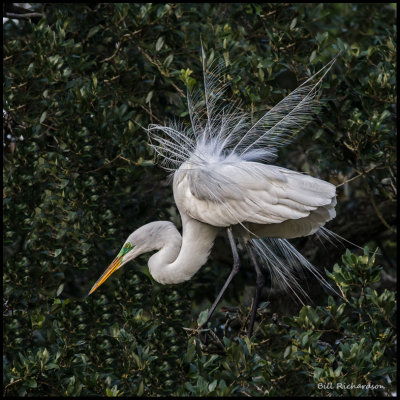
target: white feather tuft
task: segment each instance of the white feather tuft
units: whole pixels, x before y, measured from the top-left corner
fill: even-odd
[[[172,121],[169,125],[154,124],[149,125],[148,131],[153,149],[162,158],[164,167],[171,171],[177,170],[183,163],[187,161],[200,166],[214,160],[237,159],[244,161],[262,161],[268,164],[277,158],[277,148],[290,142],[297,132],[305,126],[319,109],[318,96],[321,82],[334,63],[336,58],[331,61],[252,124],[250,114],[239,110],[238,102],[224,104],[223,97],[229,82],[224,82],[221,63],[207,69],[204,50],[202,47],[203,77],[204,92],[187,90],[187,103],[191,124],[190,128]]]

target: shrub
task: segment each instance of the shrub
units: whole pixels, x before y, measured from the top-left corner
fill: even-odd
[[[394,387],[394,293],[383,288],[392,284],[395,263],[396,179],[395,127],[396,79],[395,11],[392,4],[260,4],[232,3],[174,4],[104,3],[90,4],[32,3],[31,18],[9,2],[4,7],[5,14],[20,12],[19,19],[3,23],[3,139],[4,156],[3,177],[4,242],[3,305],[3,395],[256,395],[344,395],[392,394]],[[340,185],[338,217],[330,228],[360,245],[380,246],[380,262],[388,272],[379,280],[380,272],[367,252],[361,257],[348,252],[329,275],[342,291],[344,301],[320,295],[317,307],[305,306],[301,310],[281,294],[259,310],[261,321],[255,338],[251,342],[239,332],[248,314],[247,300],[241,296],[245,282],[252,282],[255,274],[243,268],[224,299],[231,305],[239,301],[244,305],[213,317],[212,323],[220,340],[206,348],[185,328],[197,328],[196,317],[219,290],[231,260],[229,249],[221,236],[209,261],[190,282],[174,287],[157,285],[148,274],[145,258],[137,260],[135,269],[126,267],[91,297],[85,297],[92,284],[119,249],[128,234],[144,223],[161,219],[180,223],[165,172],[155,165],[143,126],[170,118],[187,118],[184,83],[197,86],[201,81],[200,36],[209,58],[225,60],[232,85],[230,96],[243,100],[242,106],[256,114],[270,107],[341,50],[343,54],[323,83],[323,110],[294,143],[281,150],[280,161],[286,167],[310,173]],[[314,261],[328,269],[339,259],[341,250],[329,247],[326,253],[309,252]],[[383,389],[318,389],[317,384],[327,382],[383,385]],[[321,247],[314,242],[299,240],[297,245],[304,250]]]

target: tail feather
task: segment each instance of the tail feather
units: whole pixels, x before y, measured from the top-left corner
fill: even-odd
[[[274,284],[276,284],[284,291],[293,295],[304,305],[303,299],[310,300],[309,296],[300,284],[299,278],[304,278],[304,272],[307,271],[311,273],[323,287],[327,288],[331,292],[339,296],[341,295],[331,286],[314,265],[312,265],[287,239],[273,238],[264,238],[262,239],[251,239],[249,242],[262,263],[262,266],[266,267],[271,275]]]
[[[308,261],[287,239],[277,238],[264,238],[260,239],[250,239],[250,244],[261,261],[263,267],[268,269],[274,283],[284,291],[294,296],[304,305],[303,299],[311,300],[300,284],[301,279],[304,278],[304,272],[308,271],[315,277],[320,284],[331,292],[341,297],[343,296],[335,290],[322,275],[315,266]],[[339,244],[345,247],[343,241],[362,250],[363,248],[351,242],[323,226],[321,226],[315,233],[316,237],[322,242],[327,241],[333,245]],[[369,252],[381,255],[378,251],[373,252]]]
[[[342,236],[332,231],[327,228],[322,226],[319,229],[316,233],[319,239],[323,239],[336,246],[335,241],[345,247],[343,243],[344,241],[352,246],[364,251],[364,248],[348,240]],[[373,254],[382,255],[380,252],[374,251],[369,251],[369,253]]]

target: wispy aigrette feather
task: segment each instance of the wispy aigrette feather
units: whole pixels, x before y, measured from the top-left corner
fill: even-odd
[[[167,125],[151,124],[148,129],[153,148],[161,158],[163,166],[167,169],[173,171],[179,168],[182,164],[190,159],[192,163],[198,165],[215,160],[226,161],[242,160],[269,163],[276,159],[278,147],[289,143],[294,133],[303,128],[312,120],[313,116],[319,109],[318,94],[322,80],[334,63],[335,59],[331,61],[287,96],[255,122],[251,124],[251,117],[250,113],[240,111],[236,103],[226,104],[222,101],[228,85],[223,79],[222,69],[218,64],[207,71],[204,50],[202,48],[203,72],[203,97],[199,90],[193,91],[187,90],[187,105],[191,123],[190,127],[172,121]]]
[[[318,282],[333,292],[336,293],[330,285],[316,268],[286,239],[274,238],[264,238],[262,239],[254,239],[250,240],[250,244],[254,249],[257,255],[262,260],[264,268],[266,266],[271,276],[273,285],[279,287],[288,294],[293,295],[303,304],[303,299],[309,299],[308,295],[299,282],[299,277],[304,277],[304,272],[309,272],[316,278]]]

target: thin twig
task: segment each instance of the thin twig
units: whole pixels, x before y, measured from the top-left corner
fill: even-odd
[[[118,53],[122,45],[123,41],[124,40],[120,40],[118,43],[117,48],[113,54],[111,56],[104,59],[100,61],[100,63],[104,63],[105,62],[110,61],[117,56]]]
[[[284,47],[280,47],[279,49],[281,50],[285,50],[290,48],[296,45],[296,43],[292,43]]]
[[[104,83],[107,83],[117,79],[120,78],[120,75],[116,75],[118,76],[115,76],[110,79],[104,80]]]
[[[112,160],[104,164],[100,167],[96,169],[92,170],[79,172],[82,173],[87,173],[96,172],[105,167],[109,165],[118,159],[121,159],[128,162],[129,163],[131,163],[131,161],[121,156],[123,155],[119,154]]]
[[[248,397],[253,397],[251,395],[247,393],[243,388],[240,392],[241,393],[247,396]]]
[[[161,124],[163,123],[162,121],[153,114],[152,114],[151,110],[147,109],[144,105],[140,105],[140,107],[144,109],[150,116],[150,117],[155,119],[156,120]]]
[[[28,83],[29,82],[26,82],[22,83],[16,86],[12,86],[11,89],[21,88],[22,87],[27,85]]]
[[[353,177],[338,185],[335,187],[337,188],[344,185],[345,184],[354,180],[361,176],[363,176],[367,174],[376,168],[377,168],[377,165],[375,165],[375,166],[364,172],[359,173],[357,176]]]
[[[26,379],[26,377],[22,378],[20,378],[14,381],[7,384],[4,388],[4,393],[8,388],[9,387],[17,383]]]
[[[226,348],[225,347],[218,337],[213,331],[213,330],[210,329],[209,332],[213,337],[216,343],[221,347],[224,352],[226,352]]]
[[[15,108],[11,108],[6,111],[11,112],[12,112],[20,109],[26,107],[26,104],[22,104],[24,105],[20,105]]]
[[[138,46],[138,49],[145,57],[150,63],[156,66],[160,73],[164,76],[169,78],[170,77],[168,73],[165,72],[161,66],[159,61],[157,60],[153,60],[142,48]],[[186,98],[186,96],[182,90],[173,82],[171,81],[170,83],[181,96],[181,97]]]
[[[141,29],[140,29],[130,34],[126,34],[121,37],[118,43],[117,48],[113,54],[111,56],[104,59],[99,62],[102,63],[103,63],[111,60],[116,57],[121,48],[123,42],[127,39],[135,35],[140,32],[141,32]]]
[[[377,207],[368,182],[363,173],[363,178],[366,190],[376,214],[384,226],[391,231],[391,232],[396,233],[396,232],[387,222]]]

